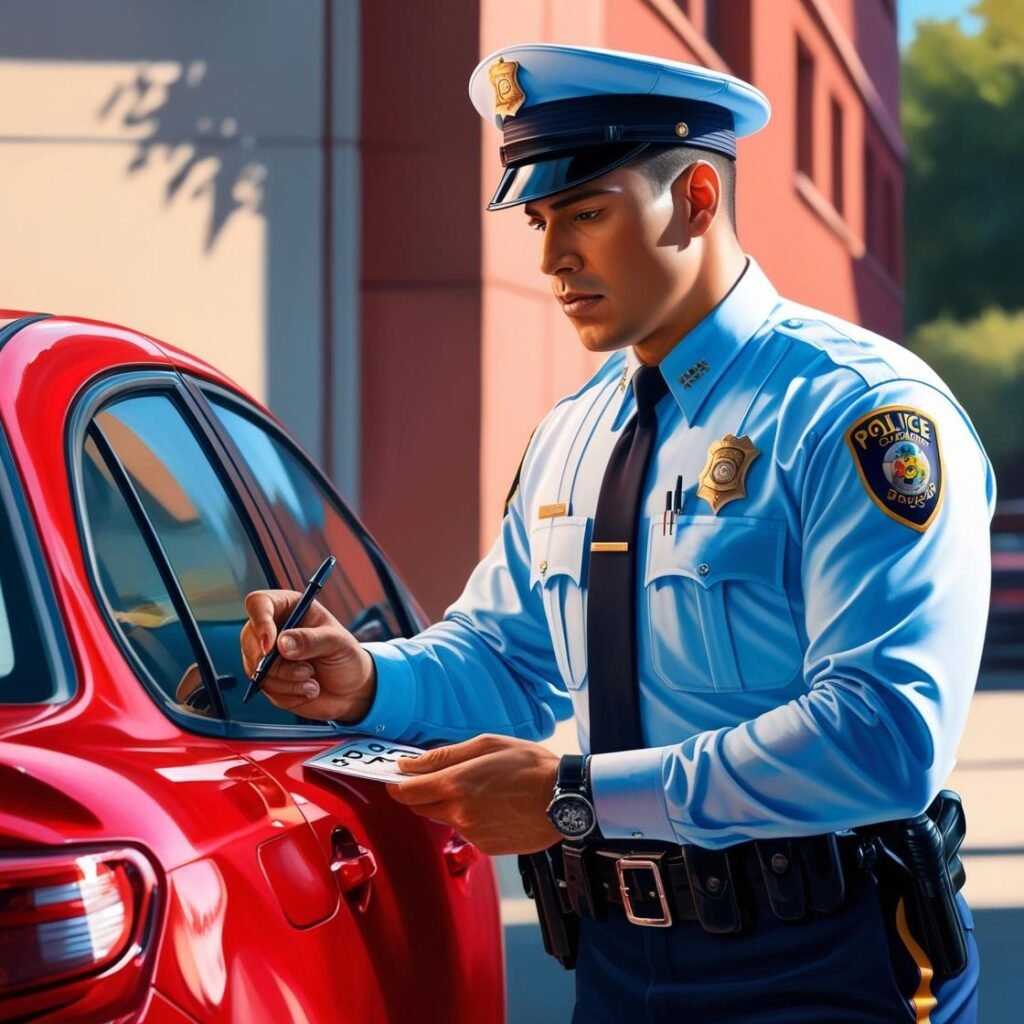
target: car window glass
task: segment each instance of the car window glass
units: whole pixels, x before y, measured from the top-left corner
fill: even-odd
[[[301,572],[308,577],[329,553],[337,557],[337,564],[320,595],[320,600],[339,620],[362,641],[387,639],[400,634],[400,625],[382,584],[377,570],[359,538],[343,517],[333,500],[290,448],[261,425],[214,399],[211,405],[240,452],[262,492],[262,496],[283,530]]]
[[[0,501],[0,703],[29,703],[47,700],[53,696],[53,678],[35,613],[35,603],[30,599],[23,566],[16,550],[11,527],[4,504]]]
[[[150,676],[169,700],[189,710],[185,704],[186,690],[194,680],[187,676],[195,660],[194,652],[158,571],[127,504],[93,440],[89,438],[85,441],[82,480],[90,534],[101,586],[118,628]]]
[[[173,400],[166,395],[152,394],[131,397],[107,406],[95,420],[129,476],[189,604],[218,674],[230,718],[258,723],[315,725],[309,720],[279,709],[260,696],[246,706],[240,702],[247,686],[239,645],[240,631],[247,618],[244,604],[245,594],[271,585],[257,552],[225,488],[198,441]],[[167,594],[160,590],[153,561],[137,553],[121,567],[122,587],[150,597],[161,624],[167,613]],[[170,695],[179,694],[181,659],[164,669],[160,685]]]
[[[0,680],[11,675],[15,664],[13,645],[3,592],[2,580],[0,583]]]

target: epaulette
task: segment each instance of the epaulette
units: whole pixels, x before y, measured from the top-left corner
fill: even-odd
[[[777,332],[810,345],[825,354],[833,364],[847,368],[861,377],[867,386],[873,386],[897,378],[899,374],[883,355],[852,336],[834,322],[821,319],[799,318],[789,318],[775,324],[773,329]]]

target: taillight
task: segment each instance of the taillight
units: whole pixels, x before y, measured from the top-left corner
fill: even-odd
[[[0,854],[0,1021],[26,1014],[41,1014],[54,1007],[75,1003],[77,1011],[93,1010],[109,1019],[114,1013],[129,1010],[133,999],[141,998],[142,966],[156,906],[157,882],[153,866],[139,851],[129,848],[68,850],[44,855]]]

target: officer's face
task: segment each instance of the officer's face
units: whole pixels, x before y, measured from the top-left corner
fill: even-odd
[[[591,351],[607,352],[632,344],[646,361],[655,361],[684,334],[686,298],[692,290],[698,267],[687,210],[680,208],[680,188],[660,189],[626,165],[582,185],[525,205],[530,226],[542,233],[540,270],[551,279],[553,292],[576,329],[583,344]],[[656,354],[656,359],[646,359],[647,353]]]

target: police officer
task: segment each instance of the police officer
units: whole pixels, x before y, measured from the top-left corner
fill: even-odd
[[[941,379],[903,347],[833,316],[784,300],[736,238],[734,209],[736,139],[766,125],[770,106],[758,90],[724,73],[644,56],[556,45],[524,45],[491,54],[473,73],[469,91],[478,112],[501,129],[504,172],[489,209],[520,207],[538,234],[541,269],[586,348],[609,356],[591,380],[552,407],[530,440],[496,540],[443,620],[413,639],[360,645],[318,604],[300,629],[276,633],[297,595],[282,591],[250,594],[242,644],[248,668],[276,641],[283,655],[265,690],[278,706],[407,743],[447,741],[405,769],[416,776],[390,791],[413,811],[450,824],[488,853],[543,853],[553,877],[531,880],[559,897],[561,919],[545,923],[548,945],[575,939],[562,962],[577,965],[577,1020],[823,1021],[974,1020],[978,959],[957,868],[954,794],[937,795],[954,762],[979,664],[989,593],[988,527],[995,491],[991,468],[969,419]],[[558,759],[537,743],[573,713],[583,756]],[[954,920],[941,923],[920,895],[941,890]],[[924,846],[898,846],[915,821],[926,826]],[[959,933],[959,963],[934,936]],[[932,882],[912,881],[931,855]]]

